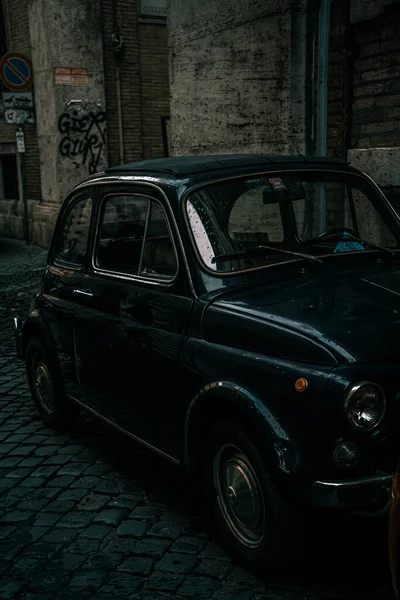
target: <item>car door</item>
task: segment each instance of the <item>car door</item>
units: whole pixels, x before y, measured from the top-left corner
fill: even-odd
[[[131,185],[129,194],[105,194],[100,203],[97,240],[95,245],[91,272],[84,275],[81,286],[86,295],[77,312],[76,343],[80,380],[83,387],[87,406],[98,412],[135,436],[170,455],[174,455],[183,426],[185,403],[179,384],[180,372],[178,357],[193,300],[187,285],[187,274],[180,264],[175,235],[169,220],[169,207],[161,199],[142,193],[135,193]]]
[[[73,338],[75,320],[77,291],[80,286],[88,256],[88,245],[92,211],[92,200],[89,193],[71,198],[63,208],[58,220],[49,255],[49,265],[43,278],[41,299],[42,305],[41,311],[46,328],[50,333],[55,345],[55,349],[64,381],[65,391],[77,398],[82,397],[81,388],[77,379]]]

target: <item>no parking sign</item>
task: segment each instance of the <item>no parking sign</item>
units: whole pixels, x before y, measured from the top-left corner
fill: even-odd
[[[29,58],[22,54],[17,52],[9,52],[3,56],[0,62],[0,78],[3,82],[6,88],[15,92],[26,90],[33,86],[33,71],[32,64]]]

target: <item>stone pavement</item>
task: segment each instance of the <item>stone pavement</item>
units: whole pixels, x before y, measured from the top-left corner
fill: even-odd
[[[320,520],[310,534],[304,567],[262,581],[234,565],[214,540],[206,519],[196,501],[196,482],[188,481],[179,470],[93,417],[82,413],[76,426],[66,434],[47,430],[38,418],[30,398],[23,365],[16,359],[13,341],[12,317],[19,312],[24,314],[32,294],[39,282],[46,256],[44,250],[0,238],[0,600],[15,598],[29,600],[87,599],[106,600],[125,598],[156,600],[201,598],[219,600],[380,600],[392,598],[387,569],[385,524],[368,520],[356,522],[342,518]]]

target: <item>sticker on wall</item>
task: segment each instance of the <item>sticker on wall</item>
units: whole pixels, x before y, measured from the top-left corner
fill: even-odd
[[[9,124],[35,124],[34,104],[33,95],[30,91],[28,92],[3,92],[2,98],[3,102],[5,122]]]
[[[74,86],[76,87],[81,86],[85,87],[88,86],[88,69],[84,68],[60,67],[54,67],[54,85],[59,86]]]
[[[25,138],[24,132],[21,128],[21,130],[16,131],[15,136],[16,134],[16,143],[17,153],[26,153]]]
[[[166,19],[168,12],[168,0],[141,0],[140,5],[140,16],[143,17],[161,18]]]

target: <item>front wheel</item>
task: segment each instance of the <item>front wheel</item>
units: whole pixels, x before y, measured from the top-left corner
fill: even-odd
[[[287,565],[288,559],[294,555],[301,540],[302,517],[280,489],[272,480],[265,463],[263,451],[252,435],[237,422],[220,420],[209,432],[204,465],[204,479],[208,503],[218,536],[234,557],[249,570],[262,574],[269,569]]]
[[[79,414],[79,407],[65,396],[63,392],[60,378],[56,366],[45,348],[39,340],[35,338],[31,338],[28,342],[26,349],[26,366],[28,382],[33,399],[40,416],[46,426],[55,429],[64,429],[72,425],[76,420]]]

